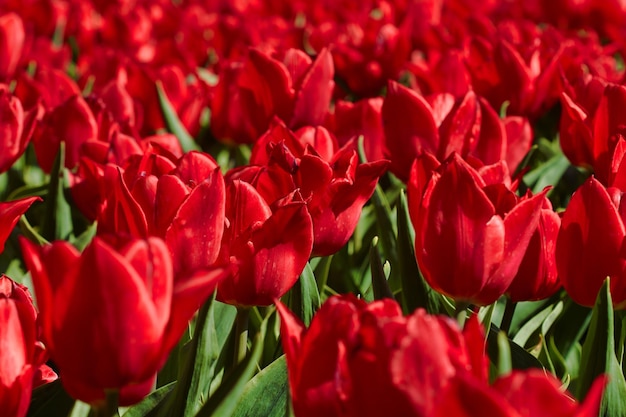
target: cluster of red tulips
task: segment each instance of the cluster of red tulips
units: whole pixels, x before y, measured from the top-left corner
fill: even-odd
[[[290,416],[549,417],[626,416],[626,203],[626,41],[626,6],[616,0],[497,1],[453,0],[215,0],[8,0],[0,2],[0,273],[0,415],[9,417]]]

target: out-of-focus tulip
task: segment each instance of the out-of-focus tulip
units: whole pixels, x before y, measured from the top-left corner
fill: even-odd
[[[564,287],[573,300],[585,306],[593,306],[599,291],[605,279],[610,276],[612,300],[616,308],[626,308],[626,258],[623,245],[626,234],[624,223],[624,205],[623,192],[615,188],[606,188],[596,179],[592,177],[581,186],[573,195],[562,219],[556,247],[556,261],[558,273]]]
[[[418,263],[427,282],[436,290],[457,299],[480,305],[491,304],[504,294],[517,273],[531,238],[537,227],[546,193],[520,199],[507,187],[508,176],[503,164],[482,167],[479,171],[473,168],[455,152],[435,171],[426,185],[427,175],[420,178],[416,163],[409,186],[409,208],[416,232],[415,250]]]
[[[8,82],[15,72],[22,56],[22,52],[25,40],[25,32],[23,22],[19,15],[11,12],[0,17],[0,81]]]
[[[217,139],[242,143],[251,143],[257,140],[268,128],[273,117],[277,116],[286,122],[290,128],[295,129],[304,126],[318,126],[324,122],[329,106],[334,85],[333,76],[334,72],[332,58],[328,50],[322,49],[314,62],[302,51],[293,49],[285,52],[283,61],[273,58],[256,49],[250,49],[247,61],[239,68],[226,69],[224,79],[218,85],[212,108],[212,122],[211,127]]]
[[[306,330],[296,317],[281,303],[276,303],[281,319],[281,331],[283,347],[286,355],[290,387],[295,414],[299,417],[327,415],[338,416],[384,416],[430,417],[440,405],[440,395],[459,374],[470,374],[473,378],[486,384],[487,376],[486,359],[484,355],[484,337],[476,316],[470,319],[463,333],[450,318],[427,315],[423,309],[408,317],[403,317],[399,306],[393,300],[383,300],[368,304],[349,295],[332,297],[319,310]]]
[[[368,161],[374,161],[386,158],[383,151],[384,143],[384,133],[382,121],[382,109],[383,99],[380,97],[361,100],[356,102],[340,101],[335,102],[335,110],[333,115],[329,119],[327,126],[330,131],[336,136],[341,147],[354,138],[363,135],[363,145],[366,157]]]
[[[462,375],[450,387],[442,397],[440,405],[432,417],[481,417],[485,416],[498,417],[596,417],[599,411],[603,390],[608,379],[600,377],[595,381],[583,402],[579,403],[562,390],[562,383],[552,375],[540,370],[534,370],[516,371],[498,379],[490,386]]]
[[[33,141],[38,162],[42,169],[46,172],[50,172],[62,141],[66,143],[65,154],[65,166],[71,169],[77,165],[79,160],[79,151],[82,144],[89,140],[95,140],[98,136],[98,126],[93,114],[86,101],[79,95],[74,95],[46,115],[41,126],[35,134]]]
[[[110,235],[107,240],[97,236],[82,254],[67,242],[59,241],[41,247],[22,239],[22,247],[25,261],[31,273],[39,306],[43,341],[49,349],[51,357],[58,366],[61,378],[68,394],[89,404],[105,399],[105,390],[118,389],[120,394],[120,404],[131,404],[138,401],[151,391],[157,372],[164,363],[171,349],[177,342],[195,311],[210,295],[224,274],[222,269],[196,271],[194,275],[174,280],[171,257],[164,242],[157,238],[123,240]]]
[[[26,287],[19,285],[3,274],[0,278],[0,319],[2,324],[0,328],[0,407],[6,417],[20,417],[25,416],[29,406],[31,390],[44,383],[50,382],[56,379],[56,374],[44,364],[46,357],[46,353],[38,339],[38,332],[36,324],[37,314],[31,298]]]
[[[36,123],[42,116],[43,109],[37,104],[29,110],[25,111],[20,100],[15,96],[10,93],[7,85],[0,85],[0,119],[2,123],[0,131],[0,173],[7,171],[13,164],[24,152],[30,141]]]
[[[220,301],[239,306],[269,305],[277,298],[285,294],[296,282],[310,256],[313,243],[313,231],[312,222],[305,203],[299,194],[293,193],[276,202],[270,207],[252,185],[235,179],[227,186],[226,215],[228,225],[224,232],[220,256],[221,262],[230,263],[233,273],[219,285],[217,295]]]

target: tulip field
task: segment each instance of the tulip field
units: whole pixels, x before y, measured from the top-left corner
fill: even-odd
[[[485,417],[626,417],[626,4],[613,0],[0,0],[0,417]]]

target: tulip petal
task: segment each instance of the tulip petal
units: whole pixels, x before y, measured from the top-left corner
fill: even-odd
[[[423,216],[417,229],[421,230],[421,235],[416,237],[416,251],[418,262],[426,280],[435,289],[454,297],[473,301],[504,260],[505,226],[501,218],[497,216],[493,205],[481,188],[480,177],[455,153],[443,166],[440,177],[433,177],[426,190],[422,202]]]
[[[531,238],[538,225],[543,203],[547,189],[545,191],[522,201],[515,206],[506,216],[504,220],[505,234],[503,261],[498,269],[493,275],[487,284],[482,290],[479,300],[486,305],[496,301],[506,290],[514,279],[528,247]]]
[[[296,96],[293,114],[289,127],[294,128],[302,126],[317,126],[323,123],[329,108],[334,87],[334,69],[332,56],[327,48],[323,48],[320,52],[308,71],[303,80]]]
[[[382,115],[385,134],[385,146],[389,153],[389,158],[392,162],[390,169],[397,177],[405,181],[407,181],[413,160],[423,152],[437,153],[439,148],[439,134],[430,106],[423,97],[396,82],[390,81],[388,85],[388,92],[382,107]]]
[[[5,243],[14,227],[15,227],[20,218],[29,208],[35,201],[41,201],[41,197],[28,197],[23,199],[7,202],[0,202],[0,253],[4,250]]]
[[[605,188],[595,178],[591,178],[580,187],[573,195],[562,219],[560,232],[557,239],[556,254],[557,271],[564,287],[573,300],[585,306],[593,306],[599,290],[607,276],[619,277],[626,265],[620,254],[626,231],[623,223]]]
[[[191,271],[197,268],[206,268],[212,265],[217,259],[224,230],[225,214],[225,187],[223,178],[218,168],[212,172],[208,178],[191,190],[186,200],[182,203],[166,233],[165,240],[172,254],[176,275],[184,270]]]

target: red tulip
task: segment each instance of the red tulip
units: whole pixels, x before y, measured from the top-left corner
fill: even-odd
[[[241,68],[226,69],[224,78],[218,85],[212,109],[212,130],[219,139],[233,141],[239,143],[251,143],[257,140],[260,135],[268,129],[271,120],[276,116],[283,120],[293,129],[308,125],[317,126],[322,124],[328,111],[334,85],[333,77],[334,71],[330,51],[322,49],[314,62],[305,53],[299,50],[291,49],[285,52],[282,62],[256,49],[250,49],[248,58]]]
[[[220,256],[221,262],[230,263],[233,269],[232,275],[218,286],[217,298],[226,303],[241,306],[270,305],[274,299],[282,296],[294,285],[310,256],[313,243],[313,231],[311,218],[301,197],[297,193],[291,194],[269,206],[261,196],[250,184],[236,180],[227,186],[226,217],[229,225],[224,232]]]
[[[2,120],[2,127],[0,131],[0,173],[7,171],[13,164],[24,152],[30,141],[34,128],[36,124],[42,116],[42,108],[37,104],[31,109],[24,111],[21,101],[15,96],[10,93],[8,87],[0,84],[0,120]]]
[[[44,363],[46,359],[46,353],[38,339],[38,329],[36,325],[36,311],[26,287],[16,283],[2,274],[0,278],[0,319],[2,324],[0,328],[0,407],[3,411],[3,416],[12,417],[18,417],[25,416],[29,406],[31,390],[44,383],[50,382],[56,379],[56,374],[48,367]]]
[[[171,349],[177,342],[193,314],[212,292],[224,274],[224,270],[204,270],[182,280],[174,280],[171,257],[164,242],[157,238],[124,240],[96,237],[81,255],[69,243],[60,241],[41,247],[35,245],[23,238],[22,245],[25,261],[31,273],[40,310],[43,339],[50,351],[51,357],[58,366],[64,386],[70,395],[85,402],[92,403],[105,399],[105,390],[116,389],[120,390],[120,403],[128,405],[138,401],[150,392],[157,372],[165,362]]]
[[[626,230],[624,223],[623,192],[614,188],[606,189],[599,181],[592,177],[581,186],[573,195],[562,219],[556,247],[556,261],[558,273],[564,287],[573,300],[585,306],[593,306],[600,288],[607,277],[611,278],[611,291],[613,302],[616,308],[626,308],[626,258],[623,247]]]
[[[552,210],[552,206],[549,200],[545,197],[537,227],[531,238],[526,252],[515,277],[506,292],[507,296],[514,302],[538,300],[548,298],[558,290],[561,284],[557,272],[555,255],[556,243],[561,221],[559,215]]]
[[[563,110],[560,122],[560,142],[564,153],[573,164],[593,168],[596,176],[603,184],[610,186],[611,170],[611,161],[621,135],[626,134],[624,127],[626,119],[621,111],[626,104],[626,87],[614,84],[605,84],[601,79],[591,78],[577,93],[577,100],[572,99],[566,92],[562,94],[562,104]]]
[[[465,157],[470,156],[480,159],[484,164],[493,164],[506,159],[514,169],[531,147],[532,135],[528,122],[520,117],[501,120],[492,108],[472,91],[467,92],[461,99],[457,100],[449,94],[441,94],[425,97],[391,80],[388,87],[388,92],[382,107],[382,113],[385,136],[385,151],[391,161],[390,170],[403,181],[407,180],[414,159],[426,152],[431,153],[441,161],[448,157],[453,151]],[[410,118],[404,117],[408,113]]]
[[[423,309],[408,317],[403,317],[399,307],[394,301],[384,300],[368,304],[350,295],[332,297],[319,310],[306,330],[290,311],[278,301],[277,305],[281,318],[281,331],[283,348],[286,354],[290,388],[295,414],[299,417],[328,415],[339,416],[432,416],[440,404],[440,395],[459,374],[468,373],[478,380],[486,382],[487,374],[486,359],[484,355],[484,337],[475,315],[462,333],[450,318],[427,315]]]
[[[378,180],[387,169],[388,161],[382,160],[360,164],[353,143],[348,143],[336,151],[336,141],[325,128],[303,128],[293,133],[281,123],[276,123],[259,139],[252,151],[251,164],[261,164],[264,167],[247,167],[237,171],[231,175],[252,183],[269,203],[284,196],[286,187],[288,192],[298,189],[313,220],[314,237],[313,256],[323,256],[333,254],[346,244],[355,229],[363,207],[373,193]]]
[[[327,126],[330,131],[334,133],[340,145],[344,145],[354,138],[363,135],[363,145],[367,161],[373,161],[384,159],[383,147],[384,145],[384,133],[381,113],[383,101],[381,97],[374,98],[362,100],[356,102],[340,101],[335,102],[335,112],[329,119]]]
[[[508,176],[503,174],[503,165],[484,167],[478,172],[456,154],[452,154],[433,174],[427,185],[421,184],[415,167],[409,186],[409,208],[416,231],[415,247],[418,264],[428,283],[436,290],[454,298],[481,305],[491,304],[504,294],[516,275],[532,236],[538,225],[545,193],[518,200],[507,184]]]
[[[59,150],[60,142],[64,141],[66,145],[65,152],[65,166],[71,169],[78,165],[80,146],[88,140],[95,140],[98,136],[98,125],[90,108],[85,100],[79,95],[75,95],[53,110],[45,116],[42,126],[35,135],[34,142],[36,155],[40,166],[46,172],[50,172]]]
[[[225,193],[223,177],[215,161],[209,155],[198,152],[186,153],[174,166],[168,159],[149,153],[132,161],[123,174],[119,171],[109,170],[109,177],[104,180],[110,187],[104,209],[99,218],[98,233],[127,233],[136,237],[158,236],[164,239],[173,257],[175,274],[192,272],[197,269],[210,267],[217,260],[224,227]]]

